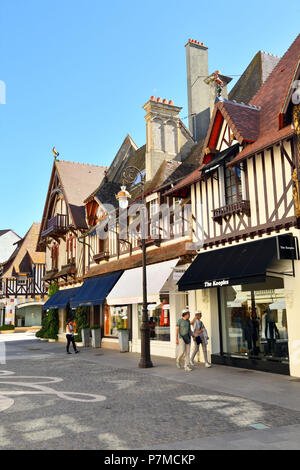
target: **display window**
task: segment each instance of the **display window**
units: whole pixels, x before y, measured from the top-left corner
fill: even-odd
[[[160,304],[148,304],[148,315],[150,330],[150,340],[155,341],[170,341],[170,306],[167,301]],[[138,329],[139,339],[141,338],[141,334],[140,330],[142,322],[142,312],[143,308],[142,304],[138,304]]]
[[[124,328],[129,329],[128,312],[129,306],[111,306],[105,305],[104,322],[104,335],[107,337],[118,337],[118,328]]]
[[[225,287],[221,289],[222,316],[223,346],[224,353],[232,356],[247,357],[283,362],[289,362],[288,343],[288,330],[283,280],[279,278],[267,278],[266,283],[250,284]]]

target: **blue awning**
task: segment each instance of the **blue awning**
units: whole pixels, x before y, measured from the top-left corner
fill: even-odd
[[[76,288],[63,290],[61,290],[52,295],[43,306],[43,310],[54,309],[66,308],[67,304],[71,301],[78,292],[80,289],[80,287]]]
[[[115,272],[87,279],[82,286],[77,294],[71,302],[71,308],[75,308],[81,306],[99,305],[103,304],[105,299],[123,273],[122,271]]]

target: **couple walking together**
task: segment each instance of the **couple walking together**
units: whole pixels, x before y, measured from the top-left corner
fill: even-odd
[[[178,320],[176,328],[176,344],[179,345],[179,350],[176,362],[177,367],[181,368],[180,360],[185,356],[185,364],[184,371],[193,371],[190,366],[194,366],[194,360],[197,353],[198,353],[200,344],[202,344],[202,348],[205,361],[205,367],[210,368],[211,366],[208,361],[207,346],[208,338],[205,327],[201,319],[202,315],[199,311],[195,314],[195,318],[190,322],[190,311],[187,309],[182,312],[182,318]],[[190,358],[191,340],[193,337],[194,347]],[[191,325],[193,325],[193,333],[191,330]]]

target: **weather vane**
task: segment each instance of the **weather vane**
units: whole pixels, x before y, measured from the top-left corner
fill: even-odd
[[[59,156],[59,151],[58,153],[55,149],[55,145],[52,150],[52,153],[53,151],[55,161],[56,161],[58,156]]]
[[[215,71],[215,72],[205,79],[204,82],[209,85],[214,85],[216,86],[217,96],[220,97],[224,86],[224,82],[220,79],[219,74],[220,76],[220,71]]]

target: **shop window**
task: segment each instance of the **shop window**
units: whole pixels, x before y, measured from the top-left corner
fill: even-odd
[[[150,340],[161,341],[170,341],[170,306],[165,302],[158,305],[156,304],[148,304],[148,315],[150,330]],[[141,338],[141,334],[140,330],[142,322],[142,312],[143,308],[142,304],[138,304],[138,329],[139,339]]]
[[[105,305],[104,324],[104,336],[109,337],[118,337],[118,328],[124,328],[129,329],[128,312],[128,306],[111,306]]]
[[[248,357],[252,357],[263,360],[269,360],[283,362],[287,363],[289,359],[288,346],[288,332],[286,306],[283,283],[282,279],[276,278],[267,278],[266,283],[233,286],[227,287],[222,289],[222,311],[223,345],[224,353],[231,356]]]

